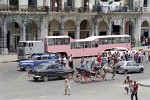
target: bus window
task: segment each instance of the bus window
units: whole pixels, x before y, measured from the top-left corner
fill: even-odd
[[[102,44],[102,39],[99,39],[99,44]]]
[[[29,43],[29,47],[33,47],[33,43]]]
[[[18,47],[27,47],[28,46],[26,42],[19,42],[18,45]]]
[[[91,48],[91,41],[87,41],[86,43],[85,41],[85,48]]]
[[[49,38],[48,40],[48,44],[49,46],[54,45],[54,39]]]
[[[77,43],[76,42],[72,42],[71,45],[71,49],[79,49],[77,47]]]
[[[78,47],[79,49],[84,48],[84,42],[78,42]]]
[[[103,44],[108,44],[108,43],[107,39],[103,38],[102,41]]]

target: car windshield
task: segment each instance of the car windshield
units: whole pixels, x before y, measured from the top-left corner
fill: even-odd
[[[39,65],[35,68],[38,69],[45,69],[45,65],[41,65],[43,64]]]

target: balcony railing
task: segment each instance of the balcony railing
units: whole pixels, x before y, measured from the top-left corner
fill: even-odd
[[[143,7],[144,8],[136,7],[129,7],[131,8],[125,7],[115,7],[115,9],[113,9],[108,6],[96,6],[96,5],[91,9],[88,7],[77,7],[79,8],[68,6],[63,8],[61,7],[57,7],[41,6],[33,6],[35,5],[29,6],[22,6],[24,5],[18,6],[2,5],[0,5],[0,11],[6,12],[8,11],[12,11],[27,12],[48,12],[46,13],[51,12],[70,12],[83,13],[87,13],[85,12],[90,13],[95,12],[99,13],[101,12],[105,13],[114,12],[138,12],[147,11],[150,9]]]

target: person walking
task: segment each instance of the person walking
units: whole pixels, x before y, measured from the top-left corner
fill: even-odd
[[[64,54],[62,61],[63,59],[63,66],[66,67],[67,59],[65,55]]]
[[[135,96],[135,100],[138,100],[137,92],[138,90],[138,83],[137,85],[136,81],[134,81],[133,88],[131,95],[131,100],[133,100],[134,95]]]
[[[128,95],[129,92],[129,89],[130,79],[128,75],[124,81],[123,85],[125,86],[125,89]]]
[[[65,95],[71,95],[71,91],[70,82],[70,76],[68,75],[65,80]]]
[[[72,70],[73,68],[73,62],[74,58],[72,56],[72,54],[71,54],[68,60],[69,62],[69,66]]]
[[[80,64],[81,62],[81,65],[80,65],[83,70],[84,68],[84,57],[82,57],[81,60]]]

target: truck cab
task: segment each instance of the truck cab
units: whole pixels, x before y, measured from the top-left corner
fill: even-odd
[[[19,61],[17,68],[17,69],[24,70],[28,70],[33,68],[37,66],[42,63],[48,63],[53,62],[51,63],[57,62],[58,59],[56,59],[58,58],[53,56],[55,55],[46,54],[42,54],[44,55],[37,55],[31,56],[33,57],[29,60],[25,60]]]

